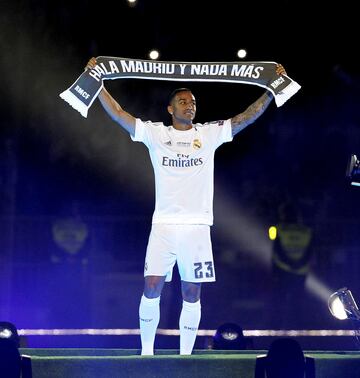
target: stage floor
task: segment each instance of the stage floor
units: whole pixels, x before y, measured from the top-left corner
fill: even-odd
[[[186,378],[190,377],[207,378],[254,378],[257,356],[266,354],[267,350],[235,351],[195,350],[191,356],[179,356],[178,350],[156,350],[156,356],[141,356],[139,349],[63,348],[20,348],[21,354],[30,356],[32,364],[32,378],[107,378],[111,377],[152,378]],[[360,378],[360,351],[320,351],[304,350],[305,356],[314,357],[316,378]]]

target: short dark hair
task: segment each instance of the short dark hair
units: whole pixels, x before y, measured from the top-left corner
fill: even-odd
[[[172,101],[178,93],[183,92],[190,92],[192,91],[188,88],[178,88],[174,90],[170,93],[170,94],[168,98],[168,103],[170,106]]]

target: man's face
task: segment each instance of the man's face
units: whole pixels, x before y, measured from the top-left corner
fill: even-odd
[[[169,111],[176,118],[180,120],[188,121],[192,121],[195,117],[196,111],[196,101],[194,95],[189,91],[184,91],[176,94],[176,95],[172,101]]]

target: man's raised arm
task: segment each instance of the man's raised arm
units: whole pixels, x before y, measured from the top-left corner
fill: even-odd
[[[231,118],[232,131],[232,135],[235,136],[235,135],[257,119],[263,114],[270,104],[273,98],[273,94],[269,91],[267,91],[261,96],[243,112]],[[276,71],[278,75],[286,75],[286,72],[284,68],[281,64],[278,63]]]
[[[232,118],[231,117],[232,135],[234,136],[243,129],[247,126],[252,123],[264,113],[273,98],[272,92],[267,91],[243,112],[239,114]]]
[[[98,96],[99,99],[103,107],[110,117],[128,132],[133,136],[135,135],[135,125],[136,121],[134,116],[125,111],[103,86],[101,91]],[[85,69],[91,69],[95,67],[96,63],[96,58],[91,58],[86,65]]]

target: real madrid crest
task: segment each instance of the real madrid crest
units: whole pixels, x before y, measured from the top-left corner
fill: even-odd
[[[201,147],[201,141],[198,139],[194,139],[193,142],[193,148],[196,149],[200,149]]]

